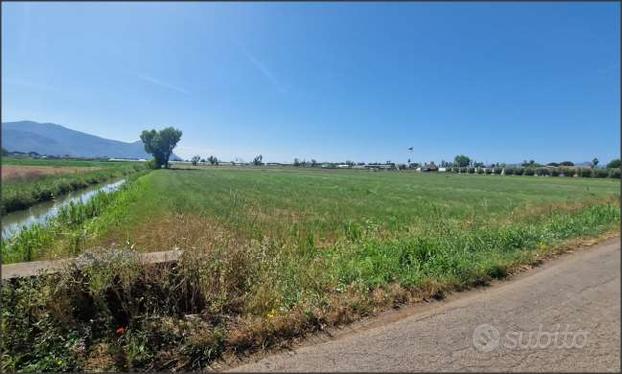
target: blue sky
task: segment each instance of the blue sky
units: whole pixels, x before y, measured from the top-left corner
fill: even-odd
[[[260,152],[266,161],[291,161],[295,157],[320,160],[405,161],[409,156],[408,147],[415,146],[415,161],[450,160],[460,152],[482,161],[562,160],[585,161],[597,156],[604,162],[620,155],[620,3],[243,3],[94,3],[2,3],[2,121],[29,120],[50,122],[113,139],[136,141],[142,129],[172,125],[185,132],[176,152],[183,157],[213,154],[223,159],[250,159]]]

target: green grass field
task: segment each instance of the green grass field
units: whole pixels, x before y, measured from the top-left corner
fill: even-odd
[[[0,213],[3,214],[18,210],[25,209],[38,203],[50,200],[65,193],[83,188],[112,179],[128,175],[145,168],[144,163],[132,162],[118,162],[46,159],[25,159],[2,157],[3,172],[2,187],[2,197],[0,207]],[[10,178],[10,174],[5,176],[6,168],[18,173],[21,166],[26,172],[16,178]],[[66,169],[67,173],[49,173],[45,170],[57,172]]]
[[[192,240],[203,240],[209,232],[222,232],[239,241],[270,239],[293,245],[329,246],[341,240],[349,239],[373,228],[375,238],[398,238],[440,226],[469,229],[515,223],[540,218],[543,213],[615,199],[619,191],[619,181],[526,177],[478,176],[448,174],[380,173],[356,171],[289,170],[285,169],[210,169],[206,170],[167,170],[155,171],[139,180],[123,209],[113,209],[98,238],[116,241],[131,240],[141,250],[150,251],[165,250],[176,246],[193,245]],[[181,238],[175,235],[145,235],[184,229],[185,225],[205,225],[195,234]]]
[[[81,271],[70,271],[15,288],[22,291],[2,290],[12,312],[2,331],[22,331],[3,338],[4,369],[27,368],[51,370],[92,367],[95,355],[101,367],[123,369],[203,368],[225,352],[260,349],[326,326],[338,325],[392,306],[488,282],[568,246],[577,239],[598,237],[619,229],[619,180],[539,177],[432,174],[330,170],[230,168],[215,168],[187,170],[156,170],[135,179],[118,192],[64,212],[50,227],[35,227],[2,246],[4,258],[19,259],[21,251],[29,250],[35,259],[65,257],[89,250],[90,256],[100,259]],[[171,267],[144,269],[133,260],[126,248],[140,251],[185,250],[181,262]],[[63,303],[41,317],[36,311],[49,301],[63,298]],[[85,297],[97,307],[68,317],[64,311],[80,309]],[[23,348],[47,337],[47,347],[23,354]],[[33,329],[19,318],[29,314],[45,328]],[[73,336],[76,342],[54,343],[53,336]],[[63,365],[48,360],[51,353],[62,358]],[[71,348],[73,343],[87,345],[81,352]],[[120,326],[125,329],[121,336],[115,333]],[[31,299],[41,300],[33,307]],[[96,321],[97,328],[85,321]]]

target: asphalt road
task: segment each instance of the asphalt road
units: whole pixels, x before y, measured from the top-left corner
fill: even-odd
[[[406,317],[315,344],[267,357],[257,362],[233,368],[232,371],[463,371],[620,371],[620,246],[617,238],[554,260],[541,267],[519,275],[515,279],[453,297],[428,307],[414,306]]]

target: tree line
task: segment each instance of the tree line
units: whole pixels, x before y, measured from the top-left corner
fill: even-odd
[[[445,163],[441,166],[446,167],[487,167],[481,162],[477,162],[464,155],[457,155],[454,159],[454,163]],[[519,165],[524,168],[551,167],[575,167],[574,163],[570,161],[552,162],[545,164],[541,164],[533,160],[525,160]],[[613,159],[606,166],[606,168],[621,168],[621,163],[620,159]],[[595,168],[600,164],[599,158],[594,158],[591,162],[590,167]],[[491,167],[503,167],[508,166],[504,163],[496,163],[488,166]]]
[[[145,151],[153,156],[150,165],[154,168],[168,168],[170,158],[173,150],[181,138],[183,132],[170,126],[161,130],[144,130],[140,135]],[[507,167],[506,163],[496,163],[486,166],[483,162],[474,160],[463,154],[455,155],[453,162],[442,160],[440,166],[446,168],[457,168],[458,173],[464,167],[468,173],[470,168],[481,169],[498,169]],[[532,160],[524,160],[519,167],[508,168],[512,170],[528,170],[527,173],[533,175],[531,170],[538,168],[572,168],[576,166],[572,161],[550,162],[544,165]],[[390,161],[383,163],[367,163],[347,160],[342,164],[327,163],[332,166],[343,165],[349,167],[369,165],[387,165],[400,169],[417,168],[422,165],[413,162],[409,159],[407,164],[397,164]],[[191,160],[192,164],[205,163],[217,166],[220,162],[217,157],[210,155],[206,160],[198,155],[194,155]],[[316,167],[321,166],[314,158],[309,161],[294,158],[293,167]],[[621,169],[621,159],[613,159],[606,165],[606,169]],[[259,154],[250,163],[255,166],[264,166],[263,155]],[[597,169],[600,162],[598,158],[594,158],[590,165],[590,169]],[[431,165],[435,167],[434,162],[430,162],[426,167]],[[8,153],[3,149],[3,156]],[[543,171],[540,173],[549,173]]]

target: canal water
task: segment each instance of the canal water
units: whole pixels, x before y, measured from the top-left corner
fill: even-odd
[[[125,179],[121,179],[110,183],[95,185],[85,189],[74,191],[47,202],[43,202],[26,209],[9,213],[1,218],[2,226],[2,239],[5,240],[9,239],[24,229],[30,227],[35,224],[43,224],[58,214],[61,208],[72,203],[84,203],[88,201],[100,192],[110,193],[117,190],[125,183]]]

